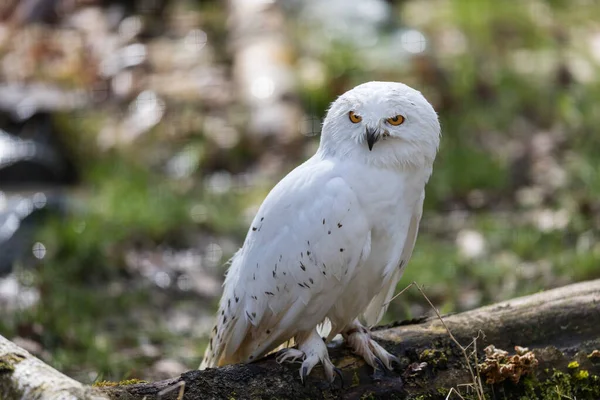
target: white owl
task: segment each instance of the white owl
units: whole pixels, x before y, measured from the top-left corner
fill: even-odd
[[[440,125],[435,111],[421,93],[399,82],[369,82],[360,85],[340,96],[331,106],[324,121],[319,149],[315,155],[291,172],[276,185],[265,199],[252,223],[242,248],[233,257],[225,282],[216,323],[201,368],[254,361],[292,339],[296,347],[282,350],[277,361],[303,360],[299,375],[303,381],[317,363],[322,362],[326,378],[333,382],[337,370],[331,362],[325,344],[316,327],[328,320],[332,326],[327,342],[340,332],[353,351],[375,368],[384,366],[389,368],[396,359],[372,339],[368,330],[358,319],[362,316],[368,327],[376,324],[381,318],[411,255],[418,231],[424,197],[424,188],[431,174],[440,139]]]

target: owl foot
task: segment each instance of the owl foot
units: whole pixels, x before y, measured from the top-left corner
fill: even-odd
[[[354,353],[362,357],[365,361],[368,364],[376,370],[379,369],[383,371],[393,369],[392,365],[393,361],[399,363],[399,359],[388,352],[374,340],[372,339],[369,331],[357,321],[354,321],[343,334],[346,340],[348,345]]]
[[[340,370],[334,367],[329,357],[327,347],[321,338],[315,330],[306,336],[300,336],[296,337],[299,349],[287,349],[281,350],[276,360],[280,363],[287,361],[293,362],[302,359],[303,361],[299,371],[302,383],[305,384],[307,377],[315,366],[321,362],[324,370],[324,374],[328,382],[332,383],[335,379],[335,375],[339,376],[343,383],[343,378]]]
[[[304,352],[294,348],[287,348],[279,351],[276,360],[280,364],[284,362],[290,362],[292,363],[298,361],[299,359],[304,360],[305,356]]]

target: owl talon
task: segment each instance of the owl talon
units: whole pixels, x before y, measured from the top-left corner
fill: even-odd
[[[280,363],[288,362],[292,363],[296,362],[300,359],[301,360],[305,360],[305,353],[297,349],[292,348],[288,348],[280,351],[276,359],[276,362]]]
[[[344,381],[342,372],[339,368],[335,367],[334,366],[333,370],[339,378],[341,383],[341,389],[344,389]]]
[[[399,363],[399,359],[385,350],[382,346],[372,339],[370,333],[357,321],[355,321],[348,326],[346,337],[347,344],[351,347],[354,353],[362,357],[366,362],[368,364],[376,370],[380,370],[386,372],[389,370],[393,370],[392,362],[396,362]]]
[[[330,384],[336,379],[334,374],[335,368],[329,358],[327,347],[315,330],[304,339],[298,341],[300,350],[296,350],[306,355],[299,372],[302,383],[305,384],[308,376],[316,365],[320,363],[323,367],[325,377]]]
[[[377,370],[378,369],[385,373],[387,372],[387,369],[383,362],[379,357],[375,356],[374,355],[374,359],[377,364],[377,367],[374,369]]]
[[[389,354],[390,368],[391,369],[393,369],[393,363],[395,363],[399,365],[401,363],[399,358],[397,356],[387,353]]]

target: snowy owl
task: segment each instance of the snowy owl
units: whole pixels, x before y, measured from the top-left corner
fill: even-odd
[[[379,322],[413,251],[422,212],[425,186],[431,174],[440,139],[440,124],[433,108],[420,92],[402,83],[390,82],[369,82],[360,85],[340,96],[331,106],[324,121],[319,148],[314,156],[283,178],[266,197],[250,227],[243,245],[232,259],[225,281],[216,323],[200,369],[253,361],[286,343],[296,345],[281,350],[277,358],[278,362],[302,360],[300,375],[303,382],[315,365],[322,363],[327,380],[332,382],[339,371],[330,360],[326,345],[316,329],[324,322],[330,323],[331,329],[326,341],[341,333],[352,350],[374,368],[391,367],[396,358],[372,339],[366,325],[371,326]]]

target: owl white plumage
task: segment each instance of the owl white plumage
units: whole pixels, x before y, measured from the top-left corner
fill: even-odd
[[[317,326],[327,320],[332,324],[327,341],[341,333],[353,350],[374,368],[389,367],[396,358],[371,339],[368,329],[359,322],[361,315],[368,326],[376,324],[381,318],[412,253],[422,212],[425,186],[431,174],[440,139],[440,127],[436,112],[421,93],[399,82],[369,82],[360,85],[340,96],[331,106],[324,121],[319,149],[315,155],[291,172],[276,185],[265,199],[252,223],[242,248],[233,257],[226,279],[215,326],[201,368],[253,361],[292,339],[297,347],[282,350],[277,361],[303,360],[300,374],[303,381],[317,363],[322,362],[327,379],[333,381],[337,371],[330,361],[325,343],[318,334]]]

